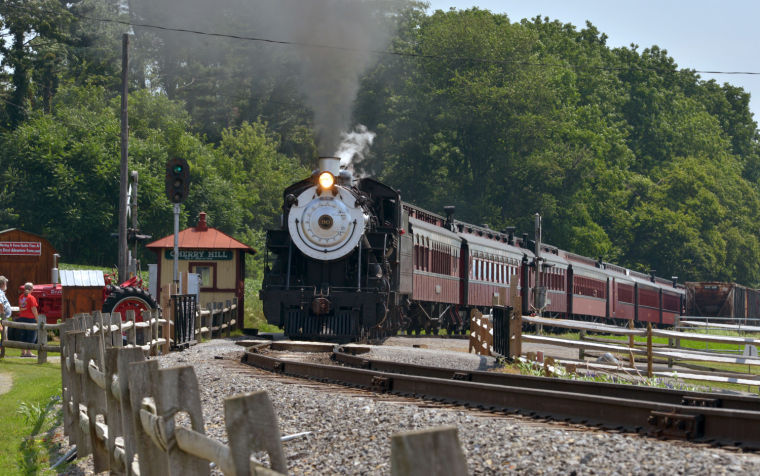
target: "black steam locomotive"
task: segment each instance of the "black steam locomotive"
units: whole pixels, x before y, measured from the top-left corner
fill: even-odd
[[[412,263],[401,256],[411,256],[411,238],[403,233],[407,226],[398,192],[368,177],[355,181],[349,171],[339,169],[339,158],[321,158],[319,173],[292,185],[284,191],[283,220],[281,229],[268,231],[267,250],[275,256],[267,266],[260,295],[268,322],[282,327],[288,336],[302,338],[362,339],[382,336],[396,331],[401,327],[402,308],[411,297]]]
[[[675,279],[667,280],[568,252],[540,243],[540,236],[530,243],[525,235],[516,239],[513,229],[504,233],[454,220],[452,206],[444,217],[402,202],[399,192],[371,178],[354,179],[349,171],[340,169],[338,158],[321,158],[319,172],[285,189],[281,229],[267,231],[267,263],[260,296],[267,321],[282,328],[293,339],[366,340],[394,334],[400,330],[461,332],[469,328],[468,314],[471,309],[502,305],[520,306],[523,313],[535,311],[554,316],[670,324],[683,308],[685,292]]]

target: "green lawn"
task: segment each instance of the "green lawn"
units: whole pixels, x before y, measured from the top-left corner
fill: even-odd
[[[60,414],[54,405],[61,392],[61,375],[59,365],[50,363],[38,365],[35,359],[24,359],[16,358],[21,352],[14,349],[7,349],[6,358],[0,360],[0,373],[12,375],[13,383],[11,391],[0,396],[0,467],[4,475],[54,474],[46,470],[51,464],[49,460],[57,455],[57,444],[51,439],[50,430],[60,425]]]
[[[246,328],[257,328],[261,332],[282,332],[282,329],[267,323],[263,313],[262,303],[259,298],[259,291],[261,288],[261,281],[250,278],[246,278],[245,283],[245,302],[244,317]]]

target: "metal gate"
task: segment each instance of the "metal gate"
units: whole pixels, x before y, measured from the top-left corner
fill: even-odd
[[[190,345],[197,343],[195,336],[195,325],[197,310],[197,306],[196,295],[192,294],[186,295],[171,295],[171,302],[173,307],[174,331],[174,341],[172,347],[173,349],[184,348]]]
[[[494,352],[508,358],[514,358],[520,356],[521,352],[521,340],[522,322],[521,315],[515,313],[513,308],[508,306],[505,307],[497,306],[492,308],[493,328],[493,348]]]

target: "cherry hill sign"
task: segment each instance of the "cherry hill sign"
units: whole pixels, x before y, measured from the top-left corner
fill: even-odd
[[[0,255],[38,256],[40,256],[42,249],[42,242],[27,242],[5,241],[0,243]]]
[[[180,249],[178,258],[179,260],[202,261],[231,260],[233,256],[232,250],[184,250]],[[174,251],[169,249],[165,251],[165,256],[167,260],[173,260],[174,256]]]

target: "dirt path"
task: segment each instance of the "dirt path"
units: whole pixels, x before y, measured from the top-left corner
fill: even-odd
[[[12,386],[13,381],[11,373],[0,373],[0,395],[9,392]]]

